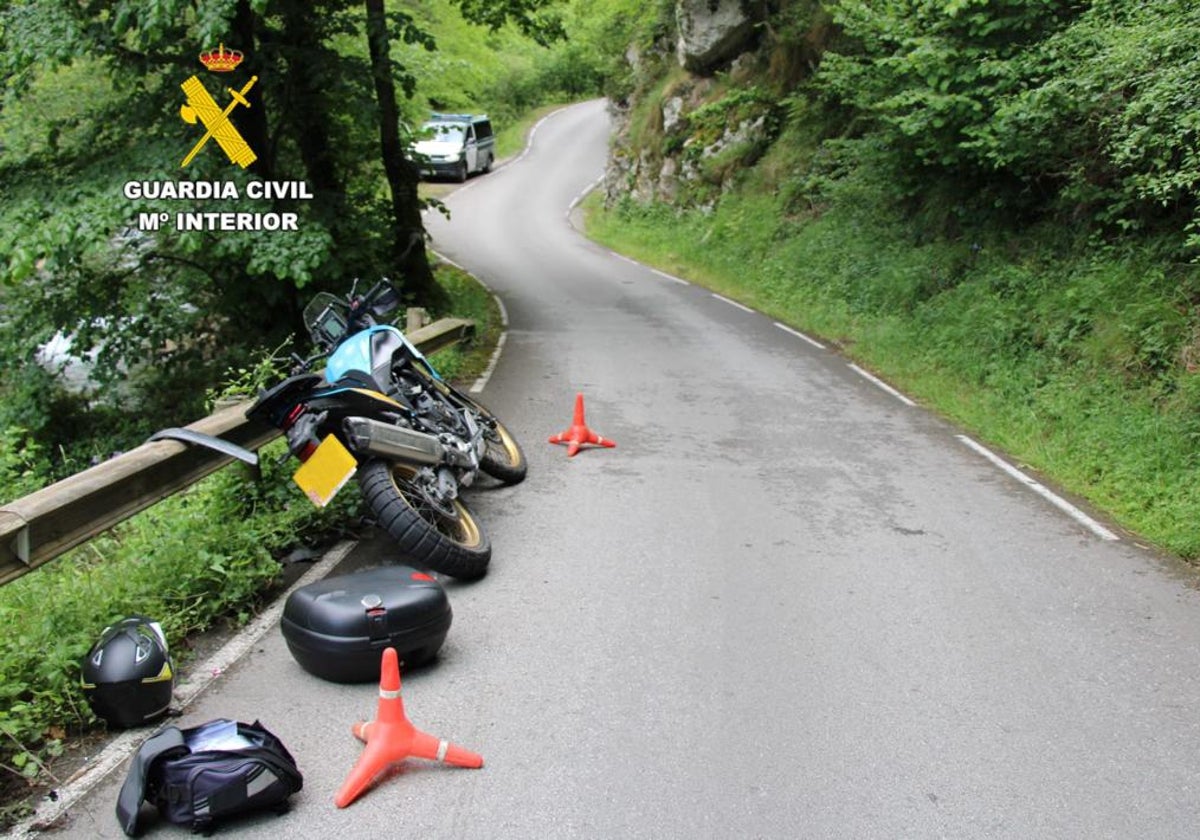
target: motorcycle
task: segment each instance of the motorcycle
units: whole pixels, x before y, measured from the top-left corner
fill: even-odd
[[[290,454],[302,461],[295,480],[315,504],[325,505],[354,474],[369,508],[406,558],[453,577],[472,578],[485,574],[492,548],[486,532],[459,495],[482,472],[510,486],[524,480],[528,466],[522,448],[501,421],[482,404],[442,378],[425,357],[396,326],[378,322],[396,309],[400,297],[386,279],[361,296],[351,292],[345,299],[323,291],[314,297],[303,313],[304,322],[318,353],[307,359],[294,355],[292,375],[261,394],[246,416],[284,430]],[[323,376],[311,372],[314,363],[325,358]]]

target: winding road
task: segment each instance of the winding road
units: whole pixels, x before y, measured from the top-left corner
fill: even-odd
[[[439,661],[404,677],[404,704],[416,725],[484,754],[482,771],[411,762],[345,811],[334,808],[333,795],[360,753],[349,724],[373,716],[377,687],[328,685],[299,670],[274,629],[185,711],[184,725],[219,717],[263,720],[295,754],[307,780],[289,815],[258,817],[227,830],[235,837],[622,838],[1185,838],[1200,832],[1200,607],[1196,576],[998,465],[953,426],[865,375],[833,351],[734,303],[618,257],[581,236],[570,223],[570,207],[603,173],[610,124],[603,102],[559,110],[538,126],[526,155],[448,196],[451,219],[428,217],[436,251],[478,275],[503,302],[509,320],[502,356],[480,395],[524,442],[530,478],[518,487],[473,489],[470,502],[492,534],[494,554],[489,576],[475,583],[446,582],[456,617]],[[72,808],[55,837],[121,837],[112,811],[123,768]],[[545,438],[569,426],[575,393],[584,393],[589,425],[619,446],[568,455]],[[158,825],[155,837],[184,833]],[[370,562],[365,549],[346,562]]]

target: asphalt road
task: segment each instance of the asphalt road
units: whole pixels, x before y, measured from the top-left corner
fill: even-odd
[[[290,814],[238,824],[236,837],[631,838],[1179,838],[1196,836],[1200,819],[1200,603],[1194,574],[1135,545],[1129,536],[1106,541],[966,445],[954,427],[868,381],[837,355],[706,292],[617,258],[578,235],[567,221],[568,206],[602,174],[608,122],[601,102],[561,110],[540,125],[527,156],[469,184],[448,199],[452,220],[430,219],[437,250],[480,275],[504,302],[510,321],[503,356],[482,395],[525,444],[531,471],[523,486],[474,491],[471,503],[494,538],[492,571],[479,583],[448,583],[456,618],[438,663],[405,676],[404,701],[416,725],[484,754],[484,769],[465,770],[413,761],[345,811],[332,798],[361,751],[348,727],[375,711],[376,686],[335,686],[308,676],[292,661],[278,632],[272,632],[186,711],[185,725],[216,717],[259,718],[291,748],[307,778]],[[120,837],[112,812],[121,772],[70,811],[61,837]],[[584,392],[589,425],[619,445],[570,458],[545,438],[569,426],[575,393]],[[158,825],[152,836],[182,836],[184,830]]]

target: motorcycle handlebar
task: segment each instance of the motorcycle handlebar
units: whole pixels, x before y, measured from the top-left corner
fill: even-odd
[[[308,358],[301,357],[298,353],[293,352],[289,355],[292,366],[290,371],[291,375],[295,375],[309,372],[315,362],[324,357],[325,353],[321,353]]]
[[[373,308],[378,308],[377,314],[381,315],[389,313],[395,309],[399,302],[399,298],[395,288],[389,278],[383,277],[369,290],[365,297],[366,306]]]

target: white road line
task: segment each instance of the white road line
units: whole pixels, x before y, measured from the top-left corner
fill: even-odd
[[[1003,460],[985,447],[965,435],[955,435],[961,442],[987,459],[1011,476],[1030,488],[1101,538],[1110,541],[1119,541],[1119,537],[1083,512],[1013,466]]]
[[[497,294],[493,293],[493,297],[500,311],[501,319],[501,325],[506,328],[509,326],[509,319],[506,307],[501,298]]]
[[[226,670],[254,647],[268,631],[277,625],[289,595],[298,588],[323,578],[349,553],[356,543],[348,540],[338,544],[302,576],[266,610],[207,660],[191,669],[192,678],[176,687],[174,694],[178,706],[185,708]],[[8,836],[16,838],[31,838],[39,835],[34,827],[53,823],[134,753],[153,732],[130,730],[116,737],[97,755],[90,759],[86,770],[57,789],[57,800],[41,803],[34,814],[12,828]]]
[[[657,269],[652,269],[649,270],[654,274],[682,285],[692,285],[689,281],[683,279]]]
[[[547,114],[537,121],[531,129],[528,136],[525,146],[520,155],[511,162],[518,163],[528,155],[532,148],[535,136],[539,128],[549,119],[564,110],[573,106],[564,106],[553,111]]]
[[[886,392],[890,394],[909,406],[916,406],[915,402],[894,388],[855,364],[849,364],[850,368]]]
[[[443,254],[431,248],[428,250],[442,261],[461,271],[467,271],[462,266]]]
[[[568,208],[568,215],[595,189],[604,181],[604,175],[603,173],[580,192],[571,202]]]
[[[779,322],[775,322],[775,326],[784,331],[806,342],[814,347],[822,350],[826,349],[825,345],[799,331]]]
[[[681,285],[690,286],[690,282],[660,270],[651,267],[632,258],[611,249],[606,249],[610,255],[627,263],[649,271],[653,274]]]
[[[755,313],[755,310],[752,309],[739,303],[716,293],[712,293],[712,297],[741,310],[748,313]]]
[[[496,347],[486,369],[469,389],[469,393],[479,393],[484,390],[498,363],[507,337],[507,332],[503,332],[499,337]]]

